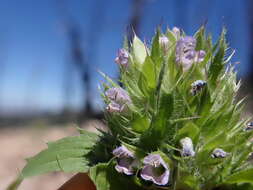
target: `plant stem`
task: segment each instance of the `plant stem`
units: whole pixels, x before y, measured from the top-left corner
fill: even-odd
[[[172,185],[172,189],[175,190],[176,190],[177,183],[178,173],[178,162],[177,161],[173,161],[176,163],[174,165],[175,167],[173,171],[172,178],[173,182]]]

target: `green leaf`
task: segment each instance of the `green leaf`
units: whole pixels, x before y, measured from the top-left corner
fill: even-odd
[[[253,183],[253,169],[249,169],[247,170],[241,171],[234,174],[228,177],[225,181],[225,183],[231,183],[229,184],[236,183]]]
[[[197,137],[199,133],[200,130],[199,129],[193,122],[190,122],[186,123],[184,127],[179,130],[177,135],[179,139],[183,138],[184,137],[190,137],[194,142],[195,137]]]
[[[89,172],[89,176],[96,186],[96,190],[120,190],[118,189],[125,190],[130,190],[128,189],[135,190],[143,190],[143,188],[138,185],[134,183],[136,177],[135,176],[129,177],[131,176],[126,176],[117,172],[114,167],[113,163],[106,164],[108,163],[102,163],[90,168]]]
[[[90,168],[89,172],[89,176],[96,186],[96,189],[99,190],[108,190],[110,189],[110,185],[108,180],[107,177],[107,170],[108,164],[99,164],[95,166]]]
[[[155,65],[151,58],[148,56],[147,56],[145,61],[142,67],[142,71],[145,77],[147,84],[149,88],[154,89],[156,86],[156,70]]]
[[[147,55],[146,48],[145,46],[139,38],[135,35],[133,41],[133,54],[135,59],[139,64],[143,64],[145,60]]]
[[[217,79],[221,72],[224,68],[224,59],[226,48],[226,44],[225,37],[226,31],[227,30],[223,29],[219,42],[219,49],[214,58],[212,62],[211,63],[208,74],[210,77],[210,81],[213,87],[215,86],[216,82]]]
[[[45,173],[54,171],[77,172],[86,172],[89,168],[89,162],[85,156],[89,153],[98,140],[99,136],[95,134],[88,132],[86,134],[84,131],[82,135],[71,137],[67,137],[52,143],[48,143],[48,149],[42,151],[34,157],[27,159],[27,163],[23,170],[22,169],[22,174],[24,177],[28,177]]]
[[[160,47],[159,41],[160,35],[160,29],[158,28],[156,32],[156,34],[152,42],[151,56],[154,61],[155,61],[161,57],[161,52],[162,54]]]
[[[17,190],[18,188],[21,184],[23,180],[23,178],[20,174],[11,184],[10,183],[6,189],[7,190]]]
[[[141,133],[145,131],[149,128],[150,124],[150,120],[145,116],[140,116],[136,117],[132,123],[132,129],[137,132],[140,132]]]
[[[201,26],[199,30],[198,30],[194,36],[195,37],[197,42],[196,45],[196,50],[201,50],[205,49],[205,27],[203,26]]]

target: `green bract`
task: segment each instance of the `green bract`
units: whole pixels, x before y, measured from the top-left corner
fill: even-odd
[[[107,81],[104,85],[101,94],[107,107],[105,116],[109,132],[100,131],[98,135],[83,131],[78,137],[68,137],[48,145],[48,149],[29,159],[27,164],[21,173],[26,177],[52,171],[88,172],[98,190],[139,189],[151,188],[155,189],[192,190],[209,190],[219,187],[231,189],[241,188],[243,183],[253,183],[253,166],[248,155],[253,151],[251,139],[253,135],[252,130],[244,130],[249,119],[241,119],[243,100],[238,101],[236,95],[240,85],[236,78],[236,74],[233,67],[229,62],[231,57],[228,53],[228,48],[225,38],[225,29],[218,40],[213,46],[211,36],[205,34],[205,30],[202,26],[193,37],[189,37],[169,29],[163,35],[158,29],[151,42],[142,42],[136,35],[130,46],[125,45],[124,50],[120,50],[116,59],[120,69],[120,81],[113,81],[106,75],[102,73]],[[122,87],[118,86],[118,82],[122,83]],[[132,172],[127,172],[130,167]],[[166,180],[161,179],[165,176]]]

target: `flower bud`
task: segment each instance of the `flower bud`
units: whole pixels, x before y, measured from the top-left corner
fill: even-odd
[[[180,143],[182,147],[182,150],[181,155],[184,157],[191,157],[195,156],[195,152],[193,148],[193,144],[191,139],[188,137],[186,137],[182,139],[181,138]]]
[[[127,51],[124,49],[119,49],[118,52],[116,59],[115,57],[115,62],[120,65],[126,67],[128,66],[129,59],[129,55]]]
[[[169,40],[166,36],[162,36],[160,37],[159,38],[159,43],[164,53],[165,54],[166,54],[169,48]]]
[[[206,52],[203,50],[199,50],[201,51],[196,51],[195,61],[194,59],[194,61],[198,63],[203,61],[206,55]]]
[[[180,37],[180,33],[181,33],[179,28],[175,27],[174,28],[173,26],[172,31],[176,37],[176,39],[179,39]]]
[[[227,157],[229,153],[225,152],[223,149],[218,148],[214,149],[214,151],[212,153],[211,157],[214,158],[223,158]]]

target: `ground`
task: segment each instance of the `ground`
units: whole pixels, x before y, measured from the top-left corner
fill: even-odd
[[[0,144],[2,149],[0,159],[0,189],[3,190],[13,181],[19,172],[25,164],[25,159],[34,155],[46,147],[46,142],[56,140],[66,136],[77,135],[76,126],[74,125],[70,125],[67,127],[52,126],[44,128],[36,128],[26,127],[12,128],[0,129]],[[60,172],[55,172],[50,174],[39,176],[24,180],[19,189],[20,190],[55,190],[62,184],[67,180],[74,174],[67,174]],[[94,126],[100,126],[101,128],[101,123],[97,121],[91,121],[84,126],[89,130],[94,130]]]

